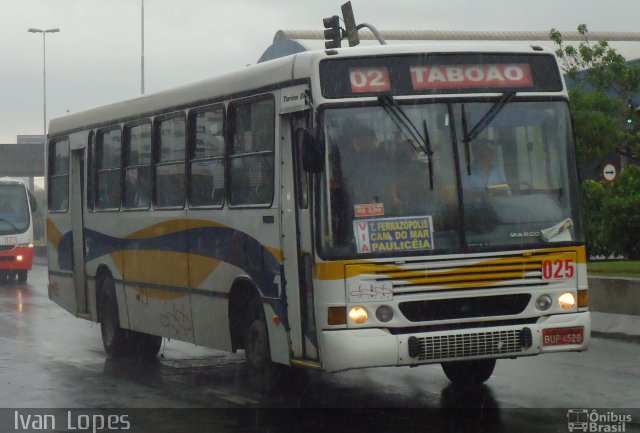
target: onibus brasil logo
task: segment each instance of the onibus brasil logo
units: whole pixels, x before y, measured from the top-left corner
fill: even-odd
[[[622,433],[626,432],[626,424],[631,422],[631,415],[625,414],[619,414],[612,411],[600,412],[594,409],[590,411],[587,409],[568,409],[567,414],[568,432],[580,431],[585,432]]]

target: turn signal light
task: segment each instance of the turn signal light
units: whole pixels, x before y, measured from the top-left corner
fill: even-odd
[[[584,289],[582,290],[578,290],[577,294],[578,300],[578,308],[587,308],[589,305],[589,299],[588,290]]]
[[[345,305],[340,307],[328,307],[328,325],[346,325],[346,309]]]

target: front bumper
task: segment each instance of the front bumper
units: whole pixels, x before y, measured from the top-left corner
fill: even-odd
[[[320,340],[323,371],[332,372],[358,368],[392,366],[406,366],[437,363],[449,361],[491,358],[508,358],[537,355],[543,353],[569,351],[581,351],[587,348],[591,330],[590,316],[588,312],[573,313],[542,317],[533,324],[461,329],[445,331],[399,334],[394,335],[387,330],[378,328],[320,331]],[[551,346],[543,346],[543,329],[558,328],[580,328],[584,329],[584,337],[580,344],[570,344]],[[413,346],[417,340],[421,346],[418,356],[409,356],[410,338]],[[529,346],[522,341],[527,339],[531,336]]]
[[[26,246],[17,246],[10,250],[0,252],[0,270],[31,270],[33,262],[34,248]]]

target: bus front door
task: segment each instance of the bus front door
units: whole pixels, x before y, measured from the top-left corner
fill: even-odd
[[[291,319],[291,333],[293,352],[297,358],[312,361],[319,361],[319,357],[314,310],[313,267],[313,249],[310,174],[305,172],[302,168],[301,147],[304,129],[307,123],[307,114],[295,116],[292,122],[292,150],[291,161],[293,176],[293,196],[296,202],[291,205],[295,212],[283,212],[284,216],[289,214],[292,221],[283,221],[283,234],[287,227],[295,228],[295,233],[285,233],[284,239],[290,238],[284,245],[285,255],[293,258],[286,267],[289,303],[289,315]],[[297,288],[293,294],[293,287]]]

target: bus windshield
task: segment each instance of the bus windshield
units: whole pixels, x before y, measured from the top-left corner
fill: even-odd
[[[11,234],[24,232],[28,229],[30,221],[29,210],[25,188],[19,185],[0,185],[0,234]]]
[[[479,247],[496,248],[527,244],[541,246],[564,241],[582,241],[576,202],[576,183],[571,181],[575,168],[570,164],[572,148],[568,108],[566,101],[508,101],[488,124],[484,125],[478,135],[469,140],[468,132],[484,120],[496,101],[431,103],[401,101],[402,108],[411,122],[398,122],[385,106],[331,108],[323,111],[322,119],[327,151],[326,168],[321,186],[321,246],[324,256],[359,257],[366,254],[381,256],[461,251]],[[419,145],[409,129],[421,134],[424,142],[429,143],[429,152]]]

